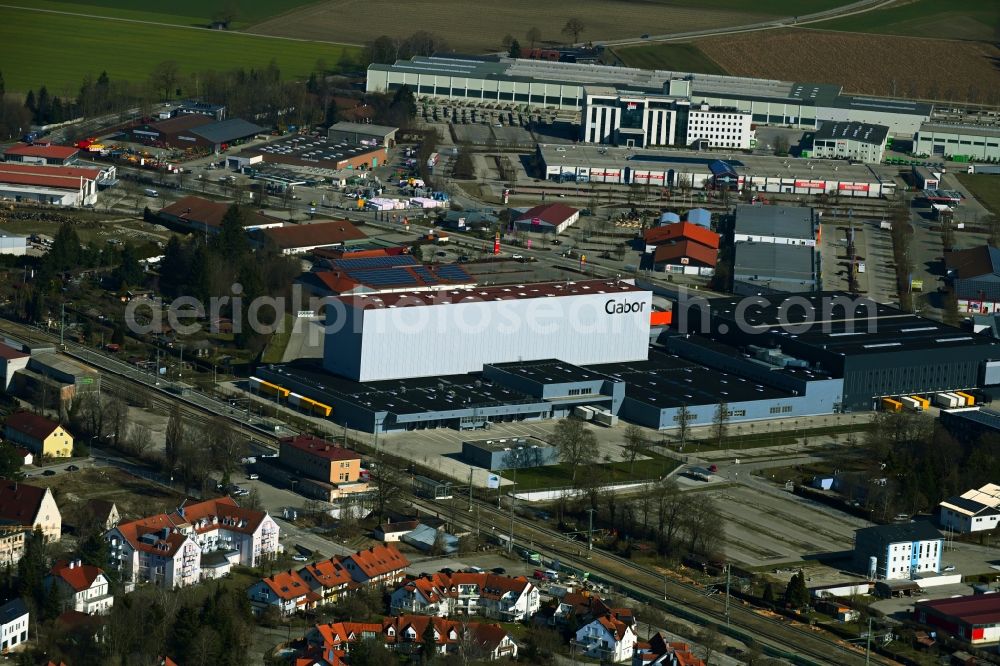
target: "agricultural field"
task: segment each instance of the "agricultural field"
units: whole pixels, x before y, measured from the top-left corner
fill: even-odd
[[[656,43],[645,45],[613,48],[612,54],[624,65],[638,68],[714,74],[726,74],[727,72],[714,61],[708,57],[696,45],[685,43]]]
[[[360,58],[359,48],[336,44],[268,38],[228,32],[108,20],[0,7],[0,60],[7,91],[24,91],[46,85],[51,94],[74,97],[85,75],[97,76],[105,69],[112,79],[146,80],[153,67],[164,60],[176,60],[183,75],[208,69],[223,70],[239,67],[265,67],[274,59],[285,78],[308,76],[320,58],[329,63],[338,63],[345,53],[356,60]],[[59,48],[38,48],[58,41]]]
[[[949,0],[945,3],[938,0],[911,0],[907,2],[898,2],[884,9],[812,24],[812,28],[841,31],[900,35],[905,36],[984,41],[996,41],[1000,35],[1000,5],[994,0]]]
[[[1000,105],[1000,71],[996,68],[1000,58],[1000,49],[992,44],[890,36],[875,38],[869,35],[798,29],[758,32],[707,38],[695,42],[697,47],[729,73],[736,75],[843,85],[846,92],[873,95]]]
[[[238,29],[284,12],[295,10],[317,0],[284,0],[280,3],[269,0],[243,0],[236,2],[229,0],[174,0],[168,3],[137,3],[132,0],[83,0],[76,2],[53,0],[33,0],[29,3],[9,3],[14,6],[19,5],[35,9],[69,13],[87,16],[96,16],[147,22],[203,27],[210,24],[215,16],[231,7],[235,8],[235,16],[230,28]]]
[[[971,174],[957,173],[957,178],[975,197],[979,202],[996,216],[1000,216],[1000,176],[985,174]]]
[[[586,26],[579,40],[600,40],[636,37],[643,33],[657,34],[706,29],[759,22],[775,16],[756,7],[760,5],[782,10],[801,4],[787,0],[770,0],[747,10],[745,4],[724,0],[697,2],[690,0],[667,2],[637,2],[630,0],[580,0],[570,5],[523,0],[491,4],[487,12],[481,3],[464,0],[412,0],[402,12],[399,4],[390,0],[327,0],[259,23],[248,30],[252,33],[349,43],[366,43],[383,34],[395,37],[405,37],[421,29],[445,37],[452,48],[460,52],[498,51],[503,37],[507,32],[526,45],[526,32],[533,27],[540,29],[543,44],[566,43],[561,31],[568,17],[580,17]],[[810,3],[827,8],[845,3],[839,1],[826,0]]]

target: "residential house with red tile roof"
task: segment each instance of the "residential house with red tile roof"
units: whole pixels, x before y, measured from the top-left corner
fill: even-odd
[[[366,549],[340,559],[342,563],[351,575],[355,582],[382,587],[400,582],[405,577],[405,570],[410,564],[407,558],[392,545],[385,545],[377,544]]]
[[[687,643],[679,642],[668,642],[662,634],[658,632],[646,642],[636,642],[632,659],[632,666],[705,666],[704,661],[695,656],[691,648]]]
[[[198,583],[202,578],[201,557],[222,551],[235,564],[254,567],[279,552],[279,526],[266,512],[242,508],[229,496],[192,503],[186,503],[170,514],[160,514],[118,525],[106,533],[105,538],[109,543],[111,565],[118,569],[126,583],[149,582],[171,588]]]
[[[110,591],[108,578],[100,567],[85,564],[78,560],[60,560],[53,566],[45,580],[46,589],[55,585],[60,594],[63,610],[69,609],[89,615],[109,613],[114,603],[114,598]]]
[[[540,606],[539,590],[526,578],[503,576],[490,573],[455,573],[450,575],[438,573],[409,579],[392,593],[390,606],[393,613],[412,613],[433,615],[444,617],[455,615],[478,615],[504,621],[520,621],[535,614]]]
[[[308,610],[316,606],[320,598],[297,572],[289,570],[264,578],[250,586],[247,590],[247,594],[254,612],[260,614],[270,607],[275,607],[283,618],[300,611]]]
[[[40,529],[47,541],[58,541],[61,537],[61,514],[50,489],[13,481],[0,479],[0,523],[10,526],[20,526],[29,530]]]
[[[631,660],[637,639],[633,626],[622,621],[610,614],[594,618],[590,623],[580,627],[576,633],[577,644],[588,657],[599,659],[603,662],[619,663]]]
[[[319,598],[318,605],[324,605],[337,602],[356,586],[351,575],[336,557],[326,560],[309,564],[301,568],[298,573],[311,589]]]
[[[57,422],[40,415],[28,412],[18,412],[11,415],[5,423],[4,434],[5,438],[28,449],[38,456],[51,458],[68,457],[72,455],[74,439],[72,435]]]
[[[306,642],[311,648],[320,650],[322,655],[329,663],[333,663],[329,657],[344,653],[350,654],[350,645],[359,641],[378,637],[389,649],[405,654],[413,654],[420,651],[429,623],[433,625],[437,653],[442,655],[462,650],[470,660],[486,659],[517,658],[517,645],[503,627],[495,624],[465,623],[444,618],[416,615],[383,618],[381,625],[362,623],[336,623],[316,626],[306,634]]]

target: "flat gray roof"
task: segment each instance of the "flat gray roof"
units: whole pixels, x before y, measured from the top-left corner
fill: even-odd
[[[345,131],[384,137],[398,131],[399,128],[372,124],[349,122],[337,122],[328,129],[330,130]]]
[[[892,182],[898,173],[898,167],[859,164],[853,165],[841,160],[831,160],[765,156],[732,153],[674,150],[633,149],[584,144],[539,144],[538,148],[546,165],[570,167],[613,168],[627,167],[657,171],[675,170],[684,173],[697,173],[710,174],[709,164],[718,160],[726,161],[738,174],[746,176],[820,179],[850,182]]]
[[[925,122],[921,124],[919,132],[947,133],[961,135],[991,137],[1000,137],[1000,128],[987,126],[977,125]]]
[[[735,211],[735,233],[740,234],[769,236],[810,240],[815,238],[815,233],[812,209],[808,207],[738,204]]]
[[[861,111],[868,111],[929,116],[932,110],[932,105],[905,99],[864,97],[851,95],[838,95],[832,102],[832,106],[839,108],[851,109]]]
[[[809,246],[754,242],[738,242],[735,246],[733,272],[735,276],[765,282],[771,280],[798,280],[807,281],[815,279],[814,264],[814,248]]]
[[[885,142],[889,130],[887,126],[855,122],[834,122],[828,121],[823,123],[820,129],[815,133],[814,138],[823,140],[828,139],[848,139],[866,143],[880,145]]]

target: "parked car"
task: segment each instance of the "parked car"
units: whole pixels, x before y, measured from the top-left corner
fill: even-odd
[[[942,568],[943,573],[944,572],[951,572],[955,571],[956,567],[953,565],[947,565]]]
[[[293,555],[293,560],[297,562],[307,562],[308,558],[306,556],[299,554],[295,554],[297,555]]]
[[[247,479],[250,480],[258,480],[260,476],[256,473],[251,473],[247,475]]]
[[[491,573],[498,575],[505,575],[507,570],[503,567],[496,567],[492,569],[491,568]]]
[[[47,469],[41,473],[45,476],[52,476],[56,474],[55,470]]]
[[[67,466],[66,470],[72,472],[79,471],[80,468],[76,465],[74,464],[70,464],[72,465]]]

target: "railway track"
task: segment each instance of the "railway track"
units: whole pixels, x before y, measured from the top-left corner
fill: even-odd
[[[765,616],[738,601],[730,604],[728,616],[724,605],[718,598],[707,596],[703,588],[668,577],[654,570],[605,551],[594,550],[590,559],[584,556],[585,546],[556,531],[515,515],[513,521],[515,542],[525,547],[542,552],[570,566],[596,575],[620,588],[630,596],[660,606],[673,613],[692,619],[700,624],[714,624],[728,627],[728,633],[744,640],[752,638],[762,644],[770,654],[804,666],[822,666],[833,663],[849,666],[865,664],[865,657],[857,648],[825,636],[802,625]],[[134,392],[139,384],[152,405],[169,409],[178,404],[183,414],[197,418],[209,414],[226,418],[234,427],[247,428],[246,424],[232,414],[214,410],[140,381],[140,377],[102,367],[102,379],[114,393]],[[485,526],[500,534],[506,534],[511,524],[510,516],[498,511],[492,504],[477,500],[478,515],[474,520],[467,512],[456,510],[456,506],[437,501],[430,501],[413,496],[408,498],[414,505],[435,513],[451,515],[453,521],[469,528]],[[57,335],[5,320],[0,320],[0,330],[21,339],[43,340],[58,345]],[[61,352],[86,363],[94,364],[87,353],[74,352],[73,345],[67,345]],[[254,431],[254,439],[262,440],[266,446],[277,447],[277,436],[259,431]],[[878,657],[872,657],[876,663],[892,663]]]
[[[771,655],[805,666],[825,666],[832,663],[848,666],[865,664],[865,655],[857,648],[795,622],[768,617],[736,600],[731,602],[727,616],[724,601],[717,596],[707,596],[704,588],[668,577],[652,569],[605,551],[594,550],[590,559],[585,556],[586,546],[557,531],[542,527],[531,521],[514,515],[514,541],[520,546],[546,554],[574,568],[589,572],[615,585],[631,596],[658,606],[683,617],[693,617],[700,624],[715,624],[721,627],[729,627],[728,633],[744,640],[753,639],[765,646]],[[437,514],[450,516],[452,520],[469,528],[484,527],[506,535],[510,528],[510,516],[503,513],[490,503],[474,500],[478,513],[477,517],[444,502],[416,498],[412,503]],[[875,663],[895,663],[873,654],[871,660]]]

